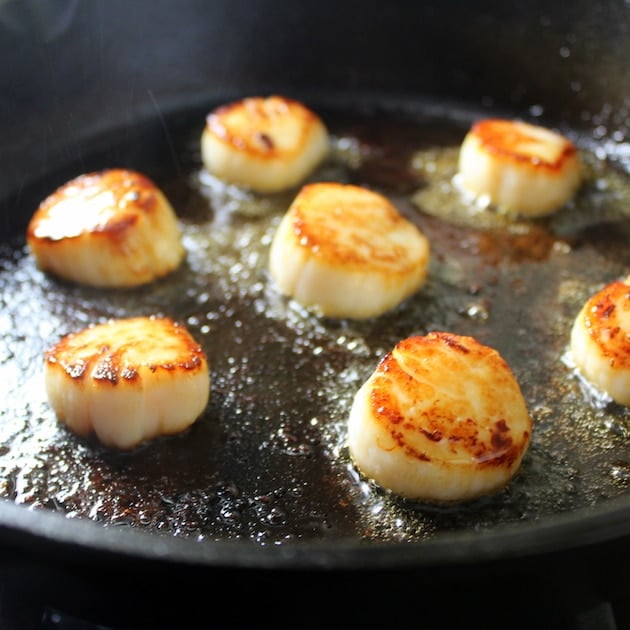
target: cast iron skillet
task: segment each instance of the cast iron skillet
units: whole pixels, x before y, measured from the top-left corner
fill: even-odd
[[[606,151],[617,174],[627,173],[628,81],[625,71],[628,48],[627,8],[616,3],[579,2],[550,7],[542,3],[428,3],[414,7],[395,2],[299,3],[183,2],[175,12],[171,3],[79,2],[8,2],[0,6],[1,50],[5,62],[1,75],[3,152],[0,158],[3,238],[12,253],[35,206],[55,186],[78,173],[115,163],[145,171],[178,199],[189,199],[180,189],[194,168],[196,156],[190,145],[207,108],[239,96],[276,92],[299,98],[320,111],[339,133],[363,138],[367,145],[409,149],[409,125],[454,145],[474,116],[499,113],[540,120],[570,131],[593,151]],[[619,571],[628,552],[630,505],[623,489],[598,500],[595,491],[583,505],[561,501],[531,518],[508,511],[506,522],[493,512],[501,502],[475,506],[485,512],[483,520],[442,514],[435,517],[449,526],[426,537],[422,532],[356,536],[355,523],[334,517],[341,506],[315,505],[313,515],[301,511],[298,536],[266,541],[238,535],[229,526],[202,534],[153,531],[131,519],[132,527],[106,526],[89,518],[67,518],[50,497],[35,496],[30,508],[5,499],[0,506],[3,539],[17,560],[29,549],[37,557],[111,570],[122,558],[128,571],[172,571],[178,575],[220,575],[223,581],[243,570],[288,572],[413,571],[414,579],[441,583],[474,575],[546,567],[544,584],[559,575],[583,578],[607,566],[606,591],[623,589]],[[418,209],[404,199],[423,178],[403,179],[396,170],[403,157],[396,151],[359,175],[374,186],[392,190],[404,211],[415,217]],[[616,216],[615,229],[589,232],[604,252],[606,239],[614,234],[609,275],[628,262],[623,245],[628,226]],[[529,236],[527,263],[549,260],[543,231]],[[445,253],[460,234],[457,226],[445,235],[429,212],[421,224],[441,237]],[[75,305],[86,296],[54,283],[40,288],[40,299],[70,293]],[[292,440],[312,446],[310,433],[293,436],[279,425],[275,434],[289,452]],[[555,226],[562,239],[577,243],[584,234],[563,222]],[[61,460],[81,466],[81,459],[65,460],[63,449],[42,464],[47,475]],[[113,469],[128,477],[128,462],[103,456]],[[528,347],[522,340],[503,348],[511,360]],[[149,297],[161,309],[174,284]],[[211,428],[200,429],[202,437],[239,440]],[[514,239],[488,246],[501,259],[501,245],[514,253]],[[182,212],[191,225],[199,218],[194,202]],[[573,296],[560,316],[567,320],[580,295]],[[116,296],[113,311],[137,308]],[[365,370],[376,359],[376,342],[363,361]],[[545,253],[540,261],[532,260],[531,249],[537,243]],[[531,354],[522,371],[534,373],[537,359]],[[300,383],[288,376],[287,391],[294,394]],[[158,463],[139,484],[152,484]],[[230,408],[227,387],[219,409]],[[598,281],[592,268],[586,278],[592,287]],[[261,511],[274,497],[258,497]],[[200,497],[180,497],[183,506]],[[361,123],[347,122],[353,112]],[[230,497],[229,483],[221,488]]]

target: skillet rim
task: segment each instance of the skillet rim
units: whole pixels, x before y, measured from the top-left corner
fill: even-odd
[[[264,545],[250,540],[202,540],[166,535],[139,529],[107,525],[84,519],[73,519],[59,513],[31,509],[0,499],[0,537],[31,550],[66,554],[71,550],[97,553],[111,559],[122,558],[204,568],[226,569],[323,570],[378,570],[432,568],[446,568],[459,565],[473,567],[491,563],[503,564],[561,553],[591,550],[612,542],[619,549],[626,546],[630,550],[630,497],[623,496],[607,500],[604,504],[549,516],[534,522],[507,524],[482,532],[461,531],[436,533],[430,540],[420,542],[370,541],[347,538],[285,542],[281,544]]]

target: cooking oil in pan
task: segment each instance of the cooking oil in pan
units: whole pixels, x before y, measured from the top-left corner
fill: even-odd
[[[180,218],[187,255],[185,264],[170,276],[140,289],[105,291],[67,284],[37,271],[20,235],[0,248],[0,372],[5,404],[0,425],[0,495],[14,502],[107,524],[132,526],[171,535],[213,540],[246,539],[265,545],[297,540],[346,538],[386,541],[420,541],[446,531],[489,529],[508,522],[526,522],[588,506],[626,493],[630,474],[630,413],[614,404],[593,405],[565,360],[570,325],[584,300],[606,282],[625,274],[630,266],[629,236],[630,180],[626,172],[584,138],[577,137],[587,170],[587,180],[575,200],[553,217],[532,222],[510,221],[483,204],[465,204],[456,183],[457,151],[466,129],[462,120],[388,111],[369,114],[333,111],[324,114],[334,137],[334,154],[310,179],[356,183],[382,192],[430,238],[432,253],[428,281],[416,295],[380,318],[360,322],[319,318],[277,293],[267,273],[267,254],[273,233],[296,191],[262,197],[224,184],[201,170],[197,144],[203,115],[195,111],[173,123],[180,170],[170,169],[169,157],[151,174],[172,202]],[[345,444],[346,422],[354,394],[385,353],[402,337],[440,329],[470,335],[499,350],[515,372],[534,420],[533,440],[518,476],[499,494],[449,508],[408,502],[384,492],[360,476],[350,462]],[[185,434],[157,440],[125,454],[74,437],[58,424],[48,406],[41,377],[44,350],[66,333],[112,317],[162,313],[185,323],[204,348],[211,362],[212,392],[208,410]]]

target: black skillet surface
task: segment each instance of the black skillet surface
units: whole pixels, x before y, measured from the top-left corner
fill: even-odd
[[[602,283],[620,276],[628,266],[626,204],[629,186],[623,173],[593,156],[593,148],[584,148],[586,181],[576,201],[548,222],[505,221],[494,212],[471,209],[454,187],[457,150],[465,129],[460,120],[434,119],[419,109],[324,112],[337,148],[311,180],[350,182],[380,190],[425,232],[433,245],[430,278],[422,291],[392,312],[366,322],[324,320],[306,312],[280,296],[267,275],[267,251],[274,230],[296,191],[262,198],[227,186],[207,175],[200,166],[198,147],[204,112],[187,112],[163,119],[173,153],[161,167],[160,185],[178,210],[187,250],[187,262],[170,277],[137,290],[107,291],[71,285],[38,272],[21,239],[6,249],[0,283],[4,312],[2,334],[7,376],[0,467],[0,486],[4,498],[37,510],[49,510],[90,521],[204,541],[245,540],[261,545],[338,540],[420,543],[446,532],[490,530],[511,523],[535,522],[556,514],[588,508],[625,494],[630,459],[626,410],[589,399],[564,360],[570,327],[581,303]],[[498,349],[516,372],[536,425],[533,445],[519,477],[500,494],[454,508],[403,502],[365,483],[350,464],[344,443],[346,422],[353,395],[381,358],[401,337],[442,329],[473,336]],[[41,378],[43,352],[62,335],[108,318],[162,313],[185,323],[204,348],[211,364],[212,397],[205,414],[188,432],[123,453],[77,439],[56,422],[47,402]],[[129,155],[129,146],[152,147],[151,139],[139,134],[98,157],[102,168],[117,162],[114,154]]]
[[[175,17],[167,3],[156,3],[150,13],[123,3],[63,3],[64,8],[8,3],[2,9],[5,111],[2,192],[3,385],[4,389],[1,520],[6,543],[88,565],[125,559],[127,567],[167,566],[230,569],[431,569],[431,579],[451,579],[451,567],[485,568],[543,557],[551,567],[558,554],[579,552],[580,575],[604,557],[614,566],[626,555],[628,530],[626,410],[593,407],[563,360],[568,324],[588,292],[628,268],[626,193],[627,78],[620,70],[627,50],[627,9],[614,3],[576,3],[552,9],[537,3],[478,8],[450,3],[403,9],[395,3],[341,3],[333,16],[327,3],[288,9],[270,1],[254,12],[247,3],[185,3]],[[337,160],[316,174],[367,184],[388,194],[431,237],[435,253],[429,285],[398,311],[362,325],[316,320],[276,297],[265,275],[264,250],[274,222],[290,196],[255,201],[200,178],[196,141],[207,109],[234,96],[273,91],[301,98],[324,116],[340,143]],[[454,509],[409,505],[362,483],[349,466],[343,444],[344,420],[353,391],[398,336],[438,328],[457,329],[498,347],[518,374],[535,420],[534,444],[518,478],[500,495]],[[41,349],[61,334],[95,319],[149,310],[173,314],[203,338],[213,364],[213,394],[208,411],[189,433],[121,455],[73,439],[54,423],[37,382]],[[101,293],[66,285],[38,274],[22,247],[23,229],[37,203],[56,186],[80,172],[117,165],[137,168],[151,176],[171,196],[185,227],[189,256],[185,267],[157,285],[131,293]],[[469,121],[487,113],[505,113],[559,126],[577,139],[594,171],[579,204],[551,221],[530,226],[469,225],[458,212],[431,205],[432,162],[448,173],[449,156],[435,147],[456,148]],[[396,47],[376,36],[395,32]],[[355,162],[357,145],[364,160]]]

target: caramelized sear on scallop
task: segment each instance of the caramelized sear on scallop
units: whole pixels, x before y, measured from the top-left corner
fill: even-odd
[[[445,332],[432,332],[424,336],[414,336],[401,340],[381,361],[355,395],[348,422],[348,442],[351,458],[364,476],[390,492],[411,500],[436,503],[449,503],[465,501],[498,491],[510,481],[518,470],[531,441],[532,423],[522,393],[511,369],[497,351],[469,337]]]
[[[185,256],[180,229],[175,212],[167,198],[150,179],[139,173],[124,169],[109,169],[79,176],[63,185],[43,201],[32,217],[27,228],[27,244],[39,268],[48,273],[71,282],[97,287],[110,288],[133,287],[149,283],[177,269]]]

